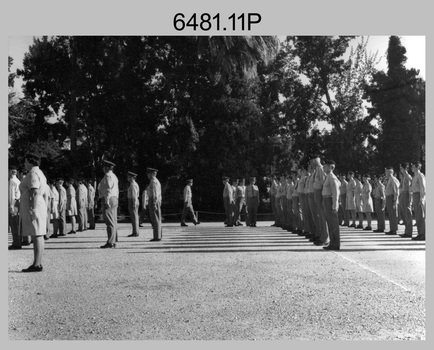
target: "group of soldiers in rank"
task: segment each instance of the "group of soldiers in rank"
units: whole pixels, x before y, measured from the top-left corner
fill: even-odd
[[[32,187],[32,182],[27,186],[24,175],[21,182],[17,177],[18,169],[11,165],[9,181],[9,225],[12,235],[12,244],[7,249],[12,250],[21,249],[23,245],[30,245],[32,236],[43,236],[44,240],[95,229],[95,199],[96,191],[91,182],[83,179],[78,180],[75,188],[73,179],[64,180],[60,177],[54,182],[47,181],[42,172],[38,176],[45,179],[46,185],[38,185],[38,191],[44,199],[44,213],[38,213],[39,219],[43,216],[46,222],[41,233],[40,227],[35,229],[32,224],[25,225],[29,204],[32,199],[27,196],[23,197],[22,193],[27,193],[27,187]],[[101,204],[101,211],[107,231],[107,242],[99,248],[115,248],[118,240],[117,217],[119,194],[118,178],[113,171],[115,163],[105,160],[103,164],[104,176],[97,186],[97,191]],[[148,208],[153,230],[153,237],[150,241],[158,241],[162,240],[161,195],[161,185],[157,178],[157,169],[147,167],[147,173],[150,183],[142,193],[143,203],[143,208]],[[133,230],[129,237],[139,237],[139,187],[136,181],[137,174],[130,171],[127,177],[130,184],[127,192],[129,213]],[[71,230],[66,233],[66,217],[70,218]],[[53,225],[53,233],[49,235],[49,227],[51,220]],[[39,167],[31,167],[29,174],[33,174]]]
[[[369,174],[360,175],[351,171],[346,175],[336,175],[334,171],[336,165],[334,161],[328,160],[321,164],[320,158],[316,156],[310,160],[308,167],[302,167],[290,174],[271,175],[270,199],[275,221],[272,225],[307,238],[317,246],[321,246],[326,250],[340,250],[340,225],[375,232],[383,232],[387,235],[397,235],[398,227],[398,218],[402,218],[405,230],[401,237],[407,237],[417,241],[425,241],[426,185],[425,175],[421,173],[421,162],[416,162],[411,165],[413,177],[409,174],[410,166],[407,162],[400,165],[400,181],[396,178],[392,167],[387,167],[384,174],[374,175],[372,180]],[[225,226],[230,227],[242,225],[240,215],[246,205],[246,224],[255,228],[256,222],[257,208],[259,204],[259,192],[253,176],[250,180],[250,184],[246,187],[244,179],[234,179],[231,186],[229,177],[224,176],[222,180],[224,185],[223,198],[226,214]],[[385,233],[385,208],[389,217],[390,230]],[[371,225],[372,215],[375,211],[378,227],[374,230]],[[413,210],[418,234],[413,237]],[[367,226],[363,225],[366,216]]]

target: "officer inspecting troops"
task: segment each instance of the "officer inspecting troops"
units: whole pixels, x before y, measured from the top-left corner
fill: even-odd
[[[147,175],[150,181],[150,182],[147,188],[149,214],[153,229],[153,238],[149,241],[161,241],[162,237],[162,221],[161,206],[162,200],[161,185],[159,181],[156,176],[157,176],[158,169],[147,167]]]
[[[104,249],[109,248],[115,248],[117,240],[117,212],[119,196],[119,190],[118,179],[113,170],[116,165],[112,162],[107,160],[103,160],[103,170],[105,174],[98,186],[98,191],[102,210],[103,218],[107,228],[107,243],[100,247]]]
[[[200,224],[195,215],[192,203],[192,192],[191,188],[193,185],[193,179],[188,179],[183,191],[183,203],[184,203],[182,215],[181,220],[181,226],[185,226],[185,227],[189,226],[185,223],[185,221],[188,214],[192,219],[192,221],[195,226],[199,224]]]
[[[250,180],[249,185],[246,186],[247,211],[249,216],[249,223],[250,227],[256,227],[257,217],[257,212],[259,204],[260,197],[259,196],[259,189],[257,185],[256,184],[256,177],[250,177]]]
[[[18,169],[14,166],[10,166],[9,171],[10,175],[8,185],[8,216],[9,226],[11,230],[12,236],[12,244],[7,248],[10,250],[22,249],[22,239],[19,233],[19,208],[20,192],[19,187],[21,182],[17,177]]]
[[[386,206],[389,217],[389,222],[390,230],[384,234],[388,235],[396,235],[398,228],[398,207],[399,187],[399,183],[398,179],[394,175],[394,171],[392,166],[387,166],[385,170],[387,181],[385,188],[386,202]]]
[[[421,171],[422,164],[418,161],[413,164],[412,167],[413,176],[411,186],[411,191],[413,195],[413,204],[415,212],[416,225],[417,229],[417,236],[413,237],[412,236],[412,240],[421,241],[425,241],[425,228],[426,206],[426,180],[425,176]]]
[[[323,185],[322,194],[324,201],[324,205],[325,217],[328,228],[330,243],[322,248],[326,250],[340,250],[340,240],[339,223],[338,214],[341,182],[340,182],[333,172],[335,166],[335,162],[331,160],[328,161],[325,161],[324,170],[327,175],[326,179]]]
[[[404,238],[407,237],[412,237],[413,226],[412,213],[412,204],[410,192],[410,188],[412,181],[412,176],[408,173],[409,167],[409,163],[404,163],[400,165],[401,179],[399,197],[399,201],[398,205],[401,209],[402,217],[405,227],[404,234],[399,235]]]
[[[136,173],[129,171],[128,174],[127,179],[130,185],[127,191],[128,207],[130,219],[132,226],[132,233],[127,237],[139,237],[139,221],[138,210],[140,202],[139,201],[139,187],[136,181],[137,175]]]

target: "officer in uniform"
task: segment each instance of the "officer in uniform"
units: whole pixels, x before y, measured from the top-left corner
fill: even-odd
[[[223,199],[226,216],[226,220],[225,221],[226,227],[233,227],[233,210],[234,200],[233,189],[231,185],[229,183],[229,177],[223,175],[222,180],[224,186],[223,193]]]
[[[150,181],[150,182],[147,188],[149,214],[153,229],[153,238],[149,241],[161,241],[162,237],[162,218],[161,209],[162,199],[161,184],[157,178],[157,174],[158,170],[154,168],[147,168],[147,175]]]
[[[104,221],[107,227],[107,243],[99,248],[115,248],[117,240],[117,212],[119,196],[119,190],[118,179],[113,171],[115,164],[107,160],[103,160],[103,170],[105,174],[98,186],[98,190],[102,211]]]
[[[354,179],[354,172],[349,170],[348,175],[347,193],[346,204],[346,209],[348,212],[348,217],[352,217],[352,224],[347,227],[356,227],[356,209],[355,192],[357,185],[356,181]]]
[[[412,203],[410,193],[410,188],[412,180],[412,176],[408,173],[409,167],[409,163],[404,163],[400,165],[401,181],[400,185],[401,185],[399,196],[399,204],[398,204],[401,209],[402,217],[405,227],[405,233],[399,236],[403,237],[412,237],[413,228],[412,211]]]
[[[398,180],[394,175],[393,167],[389,166],[385,168],[386,170],[387,183],[385,189],[386,201],[386,205],[389,217],[390,231],[385,233],[387,235],[396,235],[398,228],[398,220],[397,216],[398,205],[397,203],[399,195],[399,186],[400,184]]]
[[[307,170],[305,166],[304,165],[301,169],[301,176],[299,182],[298,189],[300,200],[303,218],[303,230],[302,234],[299,234],[299,236],[305,236],[310,234],[309,221],[308,205],[307,192],[307,186],[308,174]]]
[[[323,186],[326,176],[322,164],[321,166],[320,158],[317,156],[312,159],[313,164],[315,168],[314,174],[315,204],[315,208],[317,212],[316,220],[316,239],[314,242],[315,245],[321,246],[328,245],[329,240],[328,235],[328,231],[326,223],[322,198],[322,192]]]
[[[78,182],[77,195],[77,204],[79,221],[79,225],[78,232],[86,231],[87,230],[88,222],[87,218],[88,198],[88,190],[84,184],[83,180],[79,178]]]
[[[411,187],[411,191],[413,195],[413,202],[415,213],[416,224],[418,233],[416,237],[412,237],[412,240],[425,241],[425,228],[426,206],[426,179],[424,175],[421,171],[422,164],[418,161],[412,165],[412,171],[414,175],[412,179]]]
[[[128,174],[127,179],[130,185],[127,192],[128,206],[129,213],[132,226],[132,233],[127,237],[139,237],[139,223],[138,210],[140,202],[139,201],[139,187],[136,181],[137,175],[136,173],[129,171]]]
[[[347,191],[347,187],[348,183],[345,178],[345,175],[341,174],[337,177],[341,183],[340,192],[340,209],[341,215],[339,218],[340,223],[344,226],[349,226],[349,212],[346,208]]]
[[[73,180],[75,179],[70,178],[66,183],[67,188],[66,192],[67,196],[66,211],[66,215],[70,217],[71,223],[71,231],[67,233],[69,234],[75,234],[76,216],[78,214],[77,210],[76,191],[73,185],[75,181]]]
[[[241,214],[243,210],[246,206],[245,197],[245,191],[246,187],[245,184],[245,180],[246,179],[242,178],[237,180],[238,184],[236,188],[236,216],[234,219],[236,227],[237,226],[244,226],[241,222]]]
[[[88,180],[86,183],[88,192],[88,206],[87,211],[88,217],[89,227],[90,231],[95,229],[95,216],[94,212],[95,202],[95,190],[93,186],[92,185],[92,180]]]
[[[304,236],[312,242],[316,239],[317,235],[317,231],[316,224],[317,220],[316,217],[318,213],[316,210],[315,197],[314,180],[315,182],[314,172],[314,168],[311,160],[309,166],[307,185],[306,187],[307,189],[308,209],[308,215],[310,231],[310,235]]]
[[[328,228],[330,243],[322,248],[328,250],[340,250],[340,238],[339,225],[338,212],[339,206],[340,190],[341,184],[337,177],[334,175],[333,171],[335,167],[335,162],[331,160],[325,162],[324,170],[327,175],[326,179],[324,183],[322,191],[322,195],[324,200],[324,208],[326,221]]]
[[[183,200],[184,204],[181,221],[181,226],[188,226],[185,222],[187,216],[189,213],[195,226],[201,223],[197,220],[192,204],[192,192],[191,188],[193,184],[193,179],[188,179],[185,187],[183,193]]]
[[[381,180],[382,176],[380,175],[375,175],[374,178],[375,183],[375,187],[373,191],[374,202],[374,206],[377,219],[377,229],[372,232],[380,233],[384,232],[385,228],[385,207],[386,203],[385,196],[385,187]]]
[[[250,182],[248,186],[246,186],[247,211],[249,214],[249,223],[251,227],[256,227],[257,217],[257,212],[259,204],[259,190],[255,183],[256,183],[256,178],[254,177],[250,177]]]
[[[16,166],[10,166],[10,175],[8,183],[8,216],[9,226],[11,230],[13,240],[12,245],[7,248],[10,250],[22,249],[22,244],[21,237],[19,234],[19,208],[20,192],[19,187],[21,182],[17,177],[18,172]]]
[[[278,215],[276,205],[276,197],[278,185],[277,178],[275,174],[272,174],[271,177],[270,199],[270,203],[273,214],[275,221],[271,226],[277,226],[278,219]]]
[[[63,185],[64,181],[61,177],[56,180],[56,188],[59,194],[58,213],[58,217],[53,223],[54,230],[53,235],[55,237],[61,236],[65,236],[66,224],[66,211],[67,197],[67,193]]]

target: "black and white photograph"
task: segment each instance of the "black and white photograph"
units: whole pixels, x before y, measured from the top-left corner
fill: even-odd
[[[337,30],[279,25],[270,31],[270,12],[253,6],[220,9],[178,5],[155,15],[160,21],[157,27],[130,25],[138,15],[123,19],[127,29],[95,17],[94,30],[88,30],[92,11],[83,9],[84,32],[77,17],[69,28],[50,26],[6,30],[7,42],[8,113],[3,160],[8,172],[8,221],[5,284],[6,342],[14,346],[21,341],[240,341],[292,341],[413,341],[424,344],[427,338],[426,187],[427,160],[426,87],[427,32],[395,27],[374,31],[366,24],[365,32],[344,25]],[[107,16],[116,16],[114,7]]]

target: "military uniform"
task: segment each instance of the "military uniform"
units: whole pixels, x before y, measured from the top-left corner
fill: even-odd
[[[246,206],[245,195],[246,186],[241,184],[244,181],[242,179],[241,183],[239,182],[238,186],[236,188],[236,208],[237,208],[235,220],[234,220],[236,225],[242,225],[241,220],[241,214],[243,210]],[[246,220],[246,225],[248,224]]]
[[[224,185],[223,194],[223,199],[226,216],[225,224],[229,227],[232,227],[234,223],[233,222],[233,210],[234,200],[233,187],[228,183],[229,178],[227,177],[223,177],[224,182],[225,181]]]
[[[327,176],[323,186],[322,193],[324,204],[325,217],[328,229],[330,244],[323,249],[336,250],[340,250],[340,240],[339,223],[338,214],[340,193],[340,189],[341,183],[331,170]]]
[[[401,188],[399,194],[399,207],[401,208],[402,218],[404,222],[405,227],[405,231],[403,237],[412,237],[413,226],[412,213],[412,203],[410,193],[410,187],[412,182],[412,178],[406,171],[401,177]]]
[[[293,218],[293,227],[294,233],[301,234],[302,232],[303,223],[303,219],[300,206],[300,199],[298,190],[299,182],[300,180],[296,177],[295,176],[294,183],[294,189],[292,194],[292,198]]]
[[[278,216],[276,204],[276,196],[277,192],[278,184],[275,178],[273,176],[271,180],[270,197],[270,203],[274,218],[275,222],[272,226],[277,226],[278,218]]]
[[[160,241],[162,238],[162,215],[161,210],[162,198],[161,185],[159,181],[156,177],[157,169],[151,168],[147,168],[147,171],[150,182],[147,188],[148,202],[149,214],[153,229],[153,239],[150,241]]]
[[[307,181],[307,189],[308,209],[309,207],[308,213],[308,217],[310,230],[310,234],[309,238],[312,242],[316,239],[317,235],[317,227],[316,227],[318,211],[316,210],[315,195],[314,183],[315,179],[315,172],[313,169]],[[319,238],[319,233],[318,236]]]
[[[348,227],[356,227],[356,207],[355,192],[357,185],[356,181],[353,177],[349,177],[347,187],[346,209],[351,215],[353,223]]]
[[[66,211],[66,215],[71,217],[71,230],[68,234],[74,234],[76,233],[75,228],[76,220],[75,216],[78,214],[77,207],[76,195],[76,191],[72,184],[70,183],[66,191],[67,196]]]
[[[98,192],[101,203],[103,218],[106,225],[107,235],[107,241],[105,245],[101,246],[101,248],[112,248],[116,247],[117,237],[117,213],[119,197],[119,185],[117,176],[113,173],[112,168],[116,165],[113,163],[108,161],[104,161],[105,174],[98,186]]]
[[[259,191],[258,186],[254,185],[255,178],[251,178],[250,180],[250,184],[246,186],[247,211],[249,214],[249,222],[251,227],[256,227],[257,217],[257,212],[259,204]]]
[[[77,199],[78,219],[79,217],[78,224],[78,230],[79,232],[87,230],[88,223],[87,222],[87,218],[88,196],[88,191],[85,185],[80,181],[79,182],[77,190]]]
[[[11,174],[8,183],[8,216],[9,226],[11,230],[13,242],[9,249],[20,249],[22,246],[21,236],[19,234],[19,210],[20,192],[19,187],[21,182],[20,181],[15,174]],[[15,171],[16,173],[16,169],[11,169]]]
[[[357,214],[359,220],[359,224],[355,227],[358,228],[363,228],[363,207],[362,192],[362,188],[363,186],[361,182],[358,178],[355,178],[356,186],[354,193],[355,201],[355,208],[356,216]]]
[[[304,172],[299,181],[298,189],[300,200],[301,207],[303,218],[303,234],[304,236],[310,233],[308,213],[309,210],[307,200],[308,202],[307,195],[307,182],[308,178]]]
[[[131,178],[129,187],[127,192],[128,206],[129,213],[132,226],[132,234],[128,235],[133,237],[139,235],[139,221],[138,210],[140,202],[139,201],[139,186],[135,180],[136,174],[132,172],[128,172],[129,177]]]
[[[426,206],[426,179],[424,175],[417,169],[415,169],[415,173],[412,179],[411,187],[411,191],[413,195],[413,204],[414,206],[416,223],[418,235],[411,240],[425,240],[425,228]]]
[[[366,215],[367,219],[367,226],[363,229],[366,230],[372,230],[371,223],[371,214],[373,211],[373,201],[371,196],[372,192],[372,186],[369,181],[369,178],[366,178],[364,183],[362,187],[362,210],[365,215]]]
[[[55,236],[54,235],[54,231],[55,223],[58,220],[59,216],[58,208],[59,202],[59,194],[57,190],[53,184],[51,184],[50,187],[51,196],[50,214],[50,219],[48,219],[48,225],[51,218],[53,222],[53,234],[49,237],[57,237]]]
[[[87,187],[88,193],[88,206],[87,211],[88,217],[89,229],[95,229],[95,215],[94,211],[95,203],[95,190],[91,183],[89,182]]]
[[[350,225],[349,220],[349,212],[346,208],[347,192],[347,188],[348,182],[346,181],[344,176],[343,175],[340,179],[341,184],[340,189],[340,211],[341,215],[339,217],[340,224],[344,226],[348,226]]]
[[[292,232],[294,229],[294,216],[293,211],[292,198],[294,190],[294,186],[293,182],[291,178],[288,179],[288,180],[286,192],[286,203],[287,201],[285,212],[286,210],[286,220],[285,224],[287,227],[287,231]]]
[[[314,175],[315,200],[315,208],[317,212],[316,220],[316,235],[317,239],[314,243],[317,245],[322,245],[326,244],[329,240],[328,235],[328,230],[325,219],[324,209],[322,197],[322,191],[324,182],[326,178],[326,175],[321,164],[318,164],[315,170]]]
[[[53,236],[63,236],[65,235],[66,223],[66,213],[67,195],[66,191],[62,184],[63,184],[63,180],[58,179],[57,182],[56,187],[59,194],[58,213],[58,217],[55,221],[54,219],[53,225],[54,229]]]
[[[385,188],[386,202],[386,206],[388,213],[389,217],[390,231],[385,234],[393,235],[397,234],[398,226],[397,212],[398,208],[397,202],[399,195],[399,182],[397,178],[390,174]]]
[[[191,217],[194,224],[195,225],[199,224],[199,223],[194,212],[193,206],[192,203],[192,196],[191,185],[190,185],[193,181],[194,180],[190,179],[187,184],[184,188],[183,195],[183,201],[184,205],[182,215],[181,222],[181,226],[187,226],[185,222],[187,216],[189,213]]]
[[[374,232],[384,232],[385,228],[385,215],[384,211],[385,207],[385,187],[383,183],[379,180],[378,180],[375,187],[373,191],[374,203],[375,210],[377,218],[377,230],[374,230]]]

